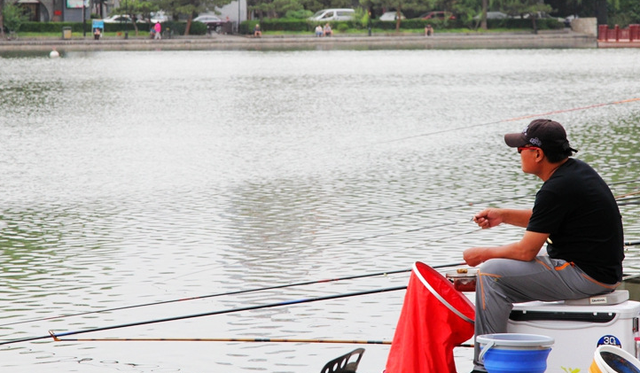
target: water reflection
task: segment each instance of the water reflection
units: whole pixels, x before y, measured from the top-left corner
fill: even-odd
[[[565,125],[579,157],[591,163],[620,196],[638,191],[638,130],[640,102],[613,103],[637,96],[635,55],[629,50],[359,51],[243,52],[238,51],[69,53],[57,60],[29,57],[0,59],[0,187],[3,193],[0,230],[2,311],[0,333],[4,340],[106,326],[327,295],[406,285],[407,274],[400,274],[172,303],[160,306],[45,320],[54,316],[311,280],[409,268],[416,259],[432,264],[457,262],[464,247],[501,242],[520,237],[521,231],[507,226],[480,232],[469,220],[473,213],[486,206],[529,207],[541,181],[520,171],[518,155],[502,144],[502,134],[524,127],[532,115],[545,113]],[[201,371],[205,370],[290,372],[317,371],[327,361],[344,353],[353,346],[217,343],[57,343],[46,340],[4,346],[1,366],[14,372],[31,372],[36,364],[64,371]],[[94,337],[241,337],[363,339],[390,340],[402,304],[402,292],[163,323],[100,333]],[[640,238],[639,208],[632,198],[621,205],[627,241]],[[369,346],[361,364],[361,371],[380,371],[386,357],[385,346]],[[628,248],[625,272],[640,272],[637,245]]]

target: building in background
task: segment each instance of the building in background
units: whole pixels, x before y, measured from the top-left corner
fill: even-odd
[[[22,7],[29,10],[30,16],[29,21],[40,22],[83,22],[83,9],[86,20],[90,18],[91,13],[97,14],[105,18],[110,15],[111,11],[120,6],[121,0],[18,0],[17,3]],[[247,20],[248,13],[246,0],[237,0],[228,4],[221,8],[215,9],[220,13],[219,17],[223,19],[228,19],[236,24]]]

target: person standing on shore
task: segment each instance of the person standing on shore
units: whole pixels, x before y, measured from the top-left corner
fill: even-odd
[[[544,183],[537,193],[532,209],[519,210],[515,209],[488,208],[475,215],[473,219],[481,228],[488,229],[503,223],[526,228],[522,240],[501,246],[469,248],[463,252],[464,262],[474,267],[479,265],[476,296],[475,336],[507,332],[508,319],[514,303],[533,301],[551,301],[577,299],[613,292],[622,280],[622,262],[624,257],[622,220],[616,201],[610,189],[594,169],[584,162],[570,157],[576,150],[570,147],[564,128],[557,122],[546,119],[538,119],[531,122],[522,133],[513,133],[503,136],[507,145],[519,151],[522,171],[539,177]],[[479,359],[479,346],[475,343],[473,372],[486,372]],[[546,242],[546,255],[539,253]]]
[[[156,22],[156,24],[154,26],[155,35],[154,38],[156,40],[161,40],[162,36],[161,35],[161,24],[158,22]]]

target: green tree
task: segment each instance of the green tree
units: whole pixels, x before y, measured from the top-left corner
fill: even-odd
[[[261,0],[248,8],[258,13],[258,19],[269,18],[275,18],[284,17],[289,12],[296,13],[304,10],[304,6],[298,0]]]
[[[490,0],[459,0],[451,4],[451,12],[457,15],[457,17],[462,23],[470,28],[474,27],[478,27],[478,21],[473,18],[478,15],[486,14],[487,9],[490,3]],[[486,15],[485,17],[485,24],[486,22]],[[480,21],[482,24],[482,19]]]
[[[29,18],[27,13],[26,13],[25,9],[16,4],[10,3],[6,3],[2,8],[2,13],[3,25],[7,27],[9,31],[13,32],[17,32],[23,23],[27,22]]]
[[[152,13],[157,12],[160,10],[159,5],[157,1],[140,1],[138,7],[137,5],[138,12],[146,21],[150,21]]]
[[[626,27],[631,24],[640,24],[640,2],[636,0],[620,0],[618,9],[614,6],[610,6],[609,12],[608,12],[611,16],[608,22],[611,26],[617,24],[621,27]]]
[[[394,9],[396,13],[396,32],[398,32],[401,25],[403,12],[408,11],[421,12],[429,9],[429,0],[360,0],[360,5],[369,10],[378,9]]]
[[[3,40],[5,38],[4,27],[4,15],[3,17],[4,10],[3,12],[4,6],[4,0],[0,0],[0,36]]]
[[[537,25],[537,20],[545,13],[551,13],[553,10],[551,6],[543,2],[543,0],[497,0],[500,9],[512,16],[518,16],[531,19],[532,23],[532,28],[536,34],[538,30]]]
[[[156,4],[152,2],[143,0],[123,0],[118,8],[114,9],[115,14],[127,14],[131,18],[134,29],[135,35],[138,36],[139,34],[138,26],[136,22],[136,18],[138,14],[142,14],[144,18],[152,11],[154,11],[158,9]]]
[[[188,35],[190,30],[193,19],[200,13],[216,12],[215,8],[223,6],[230,3],[233,0],[156,0],[158,5],[158,9],[162,9],[172,14],[174,19],[174,20],[181,16],[187,17],[187,23],[185,28],[184,35]]]
[[[638,1],[636,0],[631,1],[625,0],[569,0],[569,4],[573,4],[576,9],[588,2],[595,10],[595,14],[598,24],[608,24],[608,14],[611,13],[615,17],[622,16],[624,19],[624,16],[627,12],[629,8],[638,7]],[[618,11],[622,9],[622,13]]]

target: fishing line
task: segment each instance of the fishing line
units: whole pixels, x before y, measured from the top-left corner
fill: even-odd
[[[401,141],[450,132],[485,126],[489,125],[522,120],[536,117],[540,117],[570,112],[586,110],[601,107],[628,103],[640,101],[640,98],[632,98],[634,99],[629,99],[605,103],[595,104],[587,106],[568,109],[557,110],[538,114],[534,114],[517,117],[501,120],[466,126],[447,129],[420,134],[390,140],[377,143],[378,144],[384,144]]]
[[[474,202],[472,201],[455,205],[448,206],[423,209],[405,213],[401,213],[393,215],[389,215],[380,217],[374,217],[366,219],[353,220],[345,222],[339,225],[354,223],[359,223],[368,222],[385,219],[392,219],[406,216],[410,216],[418,214],[423,214],[429,212],[447,210],[451,210],[459,208],[469,207],[474,205],[487,204],[499,202],[503,202],[525,198],[531,197],[531,195],[520,195],[522,196],[507,197],[499,199],[494,200],[480,201]],[[450,225],[456,224],[455,222]]]
[[[483,228],[478,228],[462,233],[457,233],[454,235],[427,242],[428,246],[442,241],[449,240],[454,237],[458,237],[480,231]],[[421,248],[424,246],[421,244],[407,247],[400,249],[395,250],[394,253],[402,252],[410,249]],[[388,253],[382,253],[382,254],[371,256],[370,259],[374,259],[388,255]],[[466,264],[465,262],[461,264]],[[431,267],[434,268],[436,267]]]
[[[343,245],[355,242],[363,241],[402,234],[422,231],[435,228],[440,228],[452,225],[457,225],[471,221],[469,219],[465,219],[460,221],[452,223],[445,223],[437,225],[424,227],[420,227],[401,231],[375,235],[358,238],[350,239],[334,244],[331,244],[331,246],[338,245]]]
[[[57,337],[63,337],[87,333],[105,331],[124,328],[146,325],[197,318],[209,316],[234,313],[246,311],[263,309],[287,306],[315,302],[374,294],[405,290],[408,286],[397,287],[371,290],[353,293],[341,294],[312,298],[308,298],[282,302],[238,308],[214,311],[202,313],[165,318],[101,327],[76,331],[67,332],[56,334]],[[5,345],[51,338],[51,333],[50,335],[23,338],[0,342],[0,345]]]

